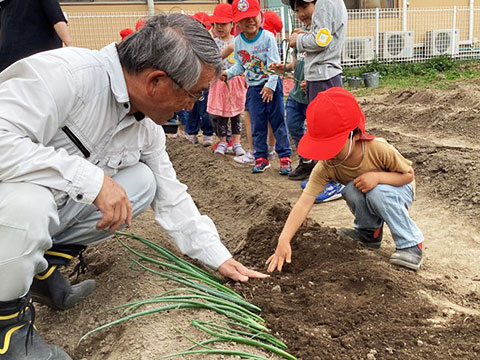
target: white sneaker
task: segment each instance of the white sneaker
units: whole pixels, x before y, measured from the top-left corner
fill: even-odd
[[[245,151],[242,146],[239,142],[237,142],[233,144],[233,152],[235,156],[240,156],[245,155]]]
[[[197,144],[198,143],[198,139],[197,135],[193,134],[192,135],[188,134],[187,133],[186,138],[189,142],[193,144]]]
[[[248,151],[243,155],[234,157],[234,161],[241,164],[248,165],[255,165],[255,159],[252,151]]]
[[[227,149],[227,145],[225,141],[224,143],[223,141],[218,143],[217,147],[214,152],[216,154],[225,155]]]
[[[205,136],[204,134],[203,139],[203,146],[207,147],[208,146],[212,146],[213,144],[213,136]]]

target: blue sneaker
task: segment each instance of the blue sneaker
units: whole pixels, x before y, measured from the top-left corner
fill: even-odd
[[[315,201],[315,203],[321,203],[336,200],[341,198],[342,197],[341,193],[344,187],[342,184],[331,181],[330,181],[325,188],[324,192],[318,195]]]
[[[261,157],[256,159],[255,160],[255,164],[253,168],[252,169],[252,173],[261,173],[265,171],[265,169],[269,168],[270,166],[268,159]]]
[[[318,195],[315,201],[315,203],[321,203],[336,200],[341,198],[342,197],[341,193],[344,187],[342,184],[331,181],[330,181],[325,188],[324,192]],[[308,180],[304,180],[300,185],[303,190],[306,186]]]

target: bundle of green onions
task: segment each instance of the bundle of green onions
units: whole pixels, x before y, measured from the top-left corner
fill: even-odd
[[[121,318],[101,326],[86,333],[79,341],[96,332],[131,319],[163,311],[179,309],[208,309],[228,318],[220,321],[229,325],[193,320],[192,325],[213,337],[202,342],[197,342],[190,339],[195,345],[185,351],[164,356],[159,359],[190,354],[214,354],[233,355],[249,359],[267,359],[261,356],[241,351],[211,348],[207,344],[218,342],[233,342],[258,347],[276,354],[286,359],[295,360],[296,358],[284,350],[288,348],[282,341],[274,337],[265,326],[265,321],[259,315],[261,309],[245,300],[239,294],[227,287],[221,279],[184,260],[170,251],[153,242],[133,234],[121,232],[116,232],[116,236],[123,236],[135,239],[148,247],[153,252],[137,251],[118,238],[118,241],[138,258],[134,262],[136,268],[153,273],[164,279],[170,280],[182,285],[182,287],[171,290],[152,298],[133,302],[114,307],[109,311],[123,309]],[[154,305],[154,307],[143,310],[138,310],[145,305]],[[159,271],[151,267],[153,265],[165,270]],[[146,263],[153,264],[148,267]]]

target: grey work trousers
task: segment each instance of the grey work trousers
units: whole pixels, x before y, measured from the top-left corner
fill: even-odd
[[[47,269],[48,265],[44,257],[44,252],[56,244],[66,245],[70,244],[83,245],[90,245],[106,239],[112,236],[108,231],[96,229],[96,223],[101,219],[102,215],[95,205],[82,204],[69,199],[63,208],[58,210],[52,193],[48,188],[30,183],[6,183],[0,182],[0,301],[10,301],[24,296],[30,288],[34,275]],[[132,205],[132,216],[136,217],[150,205],[155,195],[156,185],[152,171],[144,163],[140,163],[120,171],[112,178],[124,188]]]

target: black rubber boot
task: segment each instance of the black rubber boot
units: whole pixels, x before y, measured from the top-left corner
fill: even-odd
[[[35,311],[28,295],[18,299],[7,302],[0,302],[0,359],[5,360],[72,360],[70,356],[54,345],[46,344],[33,326],[35,315]]]
[[[74,306],[88,296],[96,288],[96,282],[93,280],[86,280],[77,284],[72,286],[68,280],[59,272],[58,266],[68,264],[75,256],[79,256],[80,263],[75,268],[71,275],[85,272],[86,264],[83,262],[82,253],[86,247],[81,246],[71,246],[67,247],[56,247],[49,250],[44,254],[49,264],[49,268],[44,272],[35,276],[34,280],[31,287],[31,295],[33,300],[57,310],[64,310]]]

